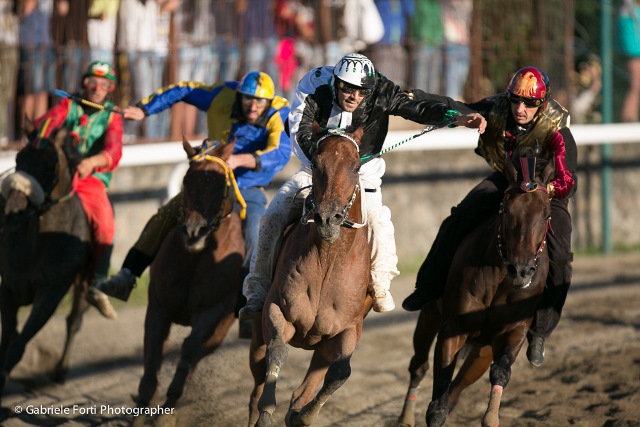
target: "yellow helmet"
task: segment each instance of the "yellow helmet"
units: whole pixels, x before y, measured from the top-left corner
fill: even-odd
[[[274,83],[270,76],[263,72],[253,71],[246,74],[239,83],[237,88],[237,92],[248,95],[253,97],[271,100],[275,97],[275,88]]]

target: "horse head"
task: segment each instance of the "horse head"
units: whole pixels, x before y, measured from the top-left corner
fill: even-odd
[[[500,206],[498,222],[498,250],[513,284],[514,288],[524,288],[530,285],[546,246],[546,236],[550,226],[550,218],[551,208],[547,185],[552,181],[555,168],[553,160],[546,157],[539,157],[531,147],[525,147],[515,151],[511,157],[506,156],[504,166],[504,173],[509,183]]]
[[[192,147],[187,140],[183,138],[183,147],[190,161],[190,166],[183,180],[183,206],[184,220],[182,226],[182,232],[187,249],[192,252],[198,252],[205,248],[210,240],[208,237],[218,229],[225,218],[229,217],[233,209],[233,203],[236,197],[240,198],[233,172],[226,162],[234,148],[235,142],[225,143],[206,141],[198,151]]]
[[[72,193],[72,183],[75,170],[80,159],[79,154],[75,147],[78,141],[66,128],[59,128],[52,131],[48,137],[41,136],[31,127],[27,127],[28,142],[18,153],[16,157],[16,170],[2,182],[2,192],[6,200],[5,209],[6,215],[26,210],[29,206],[40,211],[44,211],[52,204],[64,198]]]
[[[329,133],[318,140],[317,151],[313,159],[312,186],[312,194],[314,205],[313,218],[322,239],[330,243],[336,240],[339,236],[341,227],[347,220],[349,211],[356,201],[360,193],[359,178],[360,161],[359,148],[363,132],[363,128],[358,128],[354,132],[344,133]]]

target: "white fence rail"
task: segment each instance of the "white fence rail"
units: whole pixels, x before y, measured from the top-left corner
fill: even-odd
[[[166,142],[130,145],[124,147],[120,167],[130,167],[181,163],[186,161],[181,142]],[[571,130],[578,145],[596,145],[640,142],[640,123],[618,123],[616,124],[592,125],[577,125],[571,126]],[[477,142],[477,133],[474,129],[458,128],[454,129],[444,129],[423,135],[396,148],[398,150],[442,150],[473,149]],[[393,131],[389,132],[385,141],[385,147],[391,146],[416,134],[416,129],[406,131]],[[0,154],[0,171],[4,171],[15,166],[15,151],[8,150]]]

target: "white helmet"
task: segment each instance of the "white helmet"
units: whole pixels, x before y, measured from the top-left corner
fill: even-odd
[[[333,70],[333,76],[343,81],[358,87],[367,88],[372,88],[375,86],[376,76],[375,68],[370,60],[364,55],[356,53],[352,53],[344,56],[336,65]]]

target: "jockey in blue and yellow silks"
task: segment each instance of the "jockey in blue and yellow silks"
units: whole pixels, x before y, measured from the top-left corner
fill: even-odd
[[[207,113],[208,135],[210,140],[226,142],[235,141],[235,148],[227,163],[234,172],[241,193],[247,204],[246,218],[243,223],[246,254],[244,266],[247,271],[257,238],[261,218],[265,211],[267,202],[264,188],[290,159],[290,142],[283,126],[290,110],[288,100],[276,95],[273,82],[267,74],[260,72],[250,72],[239,82],[224,82],[211,85],[195,82],[181,82],[162,88],[133,106],[124,109],[125,118],[140,120],[149,115],[158,113],[181,101],[188,103]],[[182,212],[182,194],[178,194],[164,206],[149,220],[137,242],[130,250],[123,264],[122,270],[109,280],[100,284],[99,288],[107,294],[126,301],[135,283],[135,279],[150,265],[167,233],[177,222]]]

